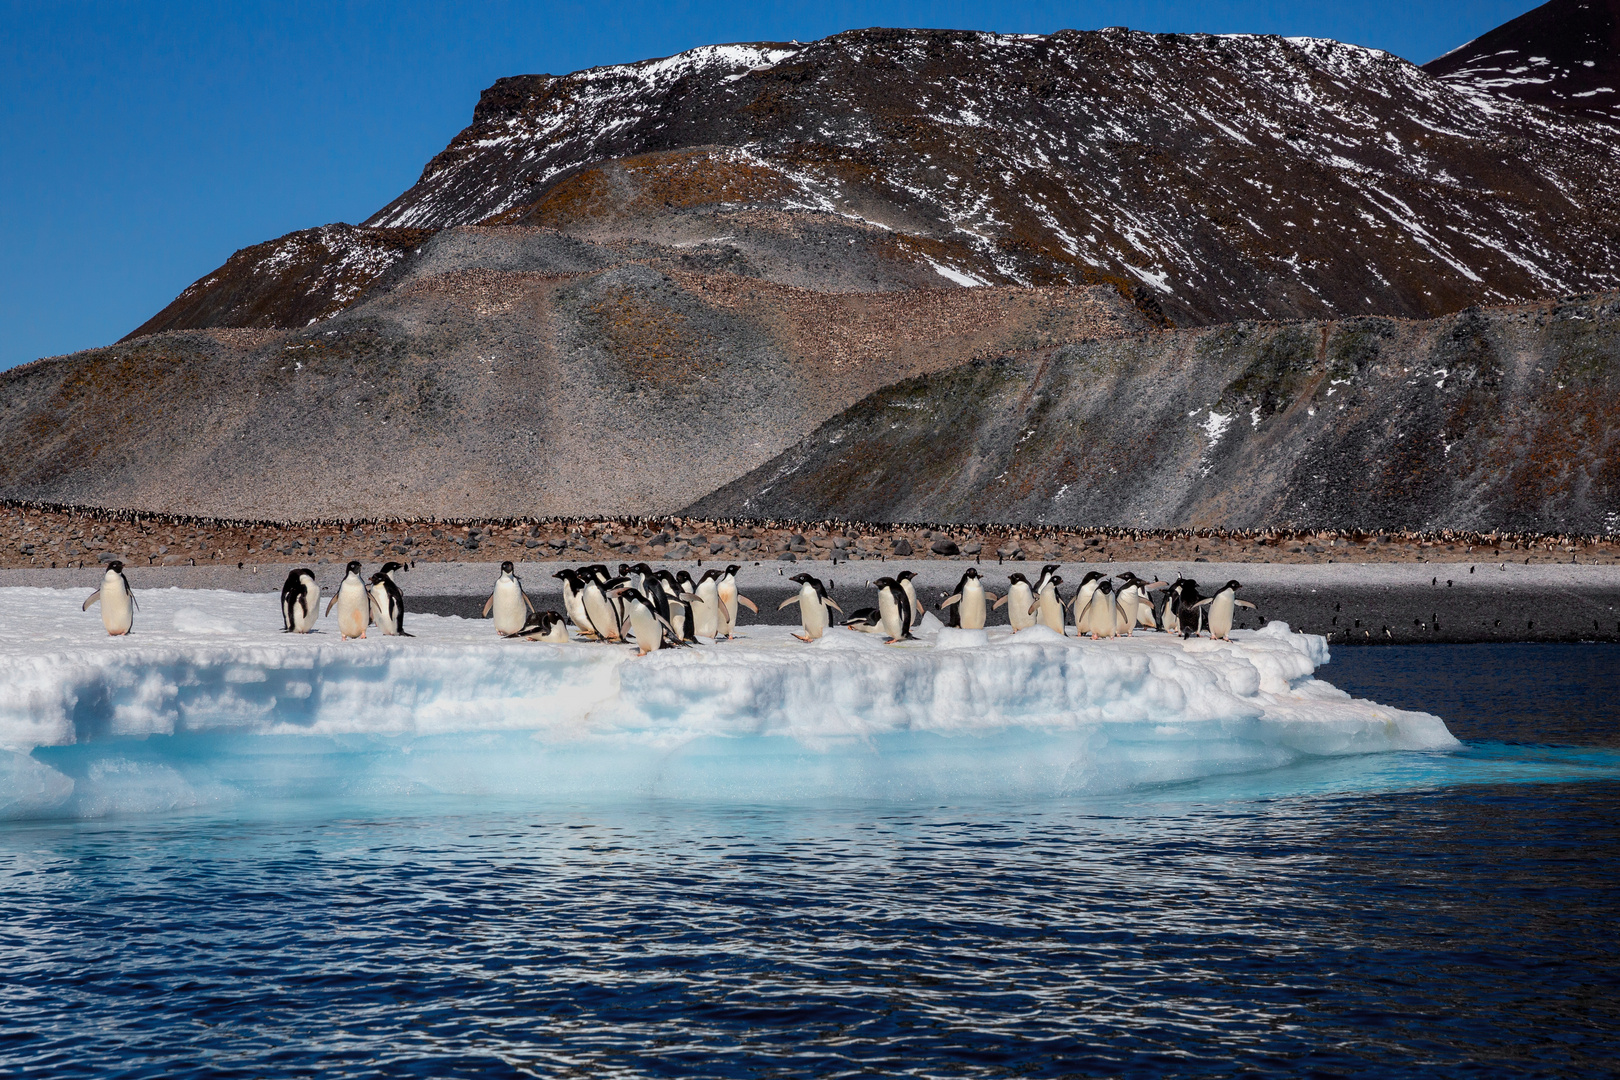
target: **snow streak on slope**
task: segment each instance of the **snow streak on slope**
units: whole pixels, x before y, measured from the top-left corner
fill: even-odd
[[[1457,745],[1438,718],[1357,701],[1311,676],[1328,657],[1324,641],[1275,623],[1225,644],[1151,635],[1095,644],[1040,631],[933,631],[913,646],[894,648],[841,628],[808,647],[779,627],[747,627],[744,640],[636,659],[626,647],[498,641],[487,622],[425,616],[410,620],[417,638],[342,642],[331,633],[301,638],[279,634],[274,596],[170,590],[144,593],[134,636],[106,638],[94,613],[78,612],[79,593],[37,589],[0,589],[0,652],[12,673],[0,691],[0,816],[158,811],[261,794],[431,790],[543,796],[668,796],[775,800],[828,796],[911,799],[981,793],[1059,796],[1275,767],[1310,757],[1398,750],[1445,750]]]

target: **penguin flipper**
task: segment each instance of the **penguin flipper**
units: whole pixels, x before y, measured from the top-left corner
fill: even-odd
[[[1251,602],[1239,599],[1238,599],[1233,601],[1236,606],[1253,609],[1257,606]]]
[[[842,614],[842,608],[830,597],[826,597],[824,601],[826,605],[838,611]]]
[[[782,602],[779,606],[777,610],[782,610],[790,605],[799,601],[799,596],[795,594]],[[723,601],[721,604],[722,612],[725,611]]]
[[[492,593],[482,608],[481,617],[488,617],[490,613],[493,604],[494,596]]]
[[[950,595],[939,604],[939,609],[943,610],[957,603],[961,600],[961,593]]]
[[[1196,609],[1201,609],[1209,605],[1212,601],[1213,597],[1201,600],[1192,606]]]
[[[326,609],[325,614],[330,615],[333,607],[334,607],[338,599],[338,593],[335,591]]]
[[[754,602],[745,596],[738,594],[735,599],[740,606],[745,606],[757,614],[758,609]]]
[[[100,590],[95,590],[84,602],[81,611],[87,611],[91,605],[95,603],[99,600]]]
[[[1003,596],[995,600],[994,604],[992,606],[992,611],[1000,608],[1007,603],[1010,598],[1010,594],[1009,596]]]
[[[527,595],[527,593],[520,591],[528,611],[532,614],[537,613],[532,601]],[[493,601],[493,593],[490,600]]]

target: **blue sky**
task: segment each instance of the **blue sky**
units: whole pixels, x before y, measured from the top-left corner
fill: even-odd
[[[576,69],[673,53],[704,43],[756,40],[811,40],[857,26],[924,26],[1032,33],[1120,25],[1152,31],[1260,32],[1329,37],[1386,49],[1421,63],[1527,10],[1534,3],[1443,0],[1349,0],[1345,2],[921,3],[634,4],[493,2],[461,6],[420,3],[22,3],[0,0],[0,367],[116,341],[239,248],[304,227],[366,218],[414,181],[425,162],[467,123],[480,91],[501,75]]]

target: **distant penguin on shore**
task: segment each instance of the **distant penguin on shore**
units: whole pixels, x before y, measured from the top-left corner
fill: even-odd
[[[841,608],[831,599],[821,581],[808,573],[801,573],[789,579],[801,585],[799,593],[782,601],[777,610],[782,610],[794,603],[798,603],[801,615],[801,623],[804,633],[792,635],[802,641],[809,642],[822,638],[830,620],[828,608],[842,612]]]
[[[489,617],[493,609],[495,631],[502,636],[512,636],[524,631],[527,625],[527,615],[535,610],[522,585],[521,581],[515,574],[513,561],[502,561],[500,574],[482,610],[482,616]]]
[[[1198,602],[1197,606],[1201,608],[1207,607],[1207,625],[1214,640],[1228,639],[1232,628],[1236,607],[1255,608],[1255,604],[1236,598],[1236,590],[1243,586],[1236,580],[1230,580],[1212,596]]]
[[[1034,597],[1032,589],[1025,575],[1020,572],[1010,574],[1007,592],[993,603],[992,609],[998,609],[1004,605],[1007,607],[1009,624],[1015,632],[1034,626],[1036,621],[1032,611],[1034,604]]]
[[[965,629],[983,629],[986,623],[987,611],[987,601],[994,602],[998,599],[994,594],[985,592],[978,570],[974,567],[968,567],[953,594],[940,603],[941,610],[955,606],[957,617],[951,623]]]
[[[357,560],[347,563],[345,576],[331,599],[326,610],[329,615],[336,606],[340,636],[345,639],[362,639],[366,637],[370,606],[369,591],[361,574],[361,563]]]
[[[284,632],[304,634],[311,631],[319,616],[320,587],[313,571],[308,568],[298,568],[289,573],[281,591],[281,606],[284,622]]]
[[[1090,622],[1089,605],[1099,583],[1105,575],[1098,571],[1088,571],[1072,599],[1072,607],[1077,636],[1085,636],[1090,630]]]
[[[909,629],[912,621],[909,602],[904,589],[893,577],[883,577],[874,582],[878,590],[878,609],[881,627],[889,644],[914,638]]]
[[[101,587],[84,601],[80,611],[87,611],[92,604],[100,602],[103,625],[110,636],[124,636],[132,630],[133,615],[137,605],[127,579],[123,573],[124,565],[120,560],[110,562],[103,576]]]
[[[530,612],[523,626],[517,634],[512,636],[531,641],[542,641],[550,643],[569,643],[569,638],[564,617],[555,611]]]
[[[369,605],[371,617],[385,636],[412,636],[404,628],[405,604],[403,594],[391,576],[392,570],[398,568],[400,564],[390,563],[372,575],[370,580]]]

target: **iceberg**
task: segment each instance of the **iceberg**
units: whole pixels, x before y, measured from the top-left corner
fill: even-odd
[[[635,657],[633,648],[589,643],[554,644],[498,639],[488,621],[412,614],[407,625],[416,637],[342,641],[326,618],[323,634],[283,635],[276,595],[179,589],[142,591],[133,634],[111,639],[76,591],[5,587],[0,595],[0,818],[161,812],[259,798],[431,792],[553,798],[684,798],[769,801],[832,798],[914,800],[980,796],[1065,797],[1275,768],[1308,759],[1393,751],[1447,751],[1460,746],[1438,717],[1355,699],[1313,676],[1329,658],[1325,640],[1276,622],[1220,642],[1150,633],[1099,643],[1035,629],[949,630],[930,618],[917,641],[889,647],[870,635],[838,628],[808,646],[782,626],[743,626],[738,640]]]

